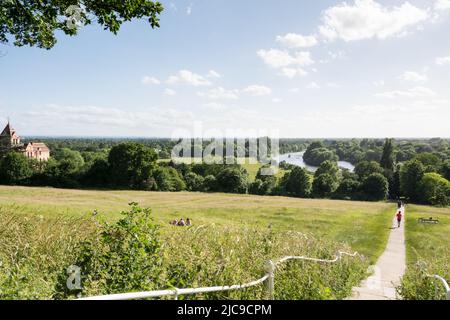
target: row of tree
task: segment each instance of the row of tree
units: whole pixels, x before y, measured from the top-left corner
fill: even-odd
[[[250,182],[248,172],[241,165],[209,164],[186,164],[169,161],[157,161],[158,156],[153,148],[136,142],[126,142],[115,145],[108,151],[94,152],[87,150],[81,152],[66,148],[58,149],[48,162],[38,162],[27,159],[20,153],[10,152],[0,160],[0,183],[7,184],[83,188],[83,187],[164,191],[187,191],[245,193],[261,195],[283,195],[297,197],[329,198],[376,201],[403,197],[412,202],[440,205],[448,205],[450,197],[450,164],[431,153],[421,153],[411,160],[398,163],[395,159],[395,148],[392,140],[387,139],[384,144],[380,161],[361,161],[356,166],[354,172],[339,169],[335,158],[323,160],[314,174],[302,168],[282,163],[281,167],[287,171],[281,179],[273,175],[263,175],[261,167],[254,181]],[[330,153],[321,143],[314,143],[308,149],[311,156]]]

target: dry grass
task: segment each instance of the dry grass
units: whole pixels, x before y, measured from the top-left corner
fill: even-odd
[[[391,204],[290,198],[224,194],[143,192],[135,191],[98,191],[43,188],[11,187],[0,186],[0,206],[14,207],[16,212],[36,215],[80,217],[91,213],[96,210],[105,215],[107,219],[116,220],[120,211],[126,210],[129,202],[137,202],[143,207],[151,207],[157,221],[166,226],[171,219],[191,217],[196,225],[205,224],[231,225],[238,226],[243,224],[266,228],[270,224],[274,230],[291,230],[309,233],[332,240],[346,243],[373,260],[381,253],[387,240],[390,217],[396,208]]]

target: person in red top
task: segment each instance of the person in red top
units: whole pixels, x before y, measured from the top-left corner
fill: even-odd
[[[399,229],[401,224],[402,219],[402,215],[401,211],[398,211],[397,216],[396,214],[397,218],[398,225]]]

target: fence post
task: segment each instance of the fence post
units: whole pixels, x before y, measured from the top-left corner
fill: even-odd
[[[275,267],[276,269],[275,265],[272,260],[269,260],[266,265],[266,270],[268,274],[267,285],[268,300],[273,300],[274,298],[274,285]]]

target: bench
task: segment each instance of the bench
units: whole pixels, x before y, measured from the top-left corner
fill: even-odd
[[[439,223],[439,220],[438,219],[434,219],[431,217],[429,218],[419,218],[419,223],[430,223],[435,224]]]

